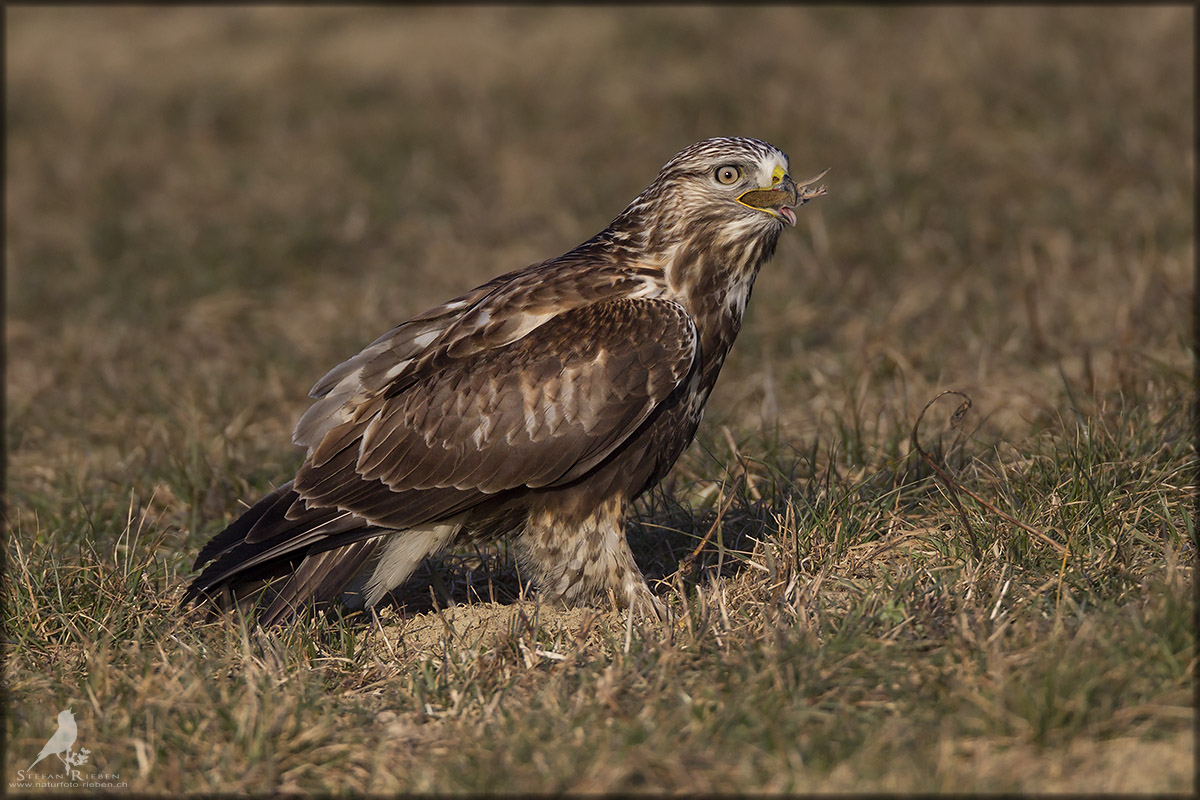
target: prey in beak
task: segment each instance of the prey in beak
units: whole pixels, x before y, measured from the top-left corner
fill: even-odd
[[[827,169],[816,175],[797,184],[786,172],[776,177],[772,187],[747,191],[737,198],[740,203],[748,207],[763,211],[777,217],[794,226],[797,218],[794,209],[814,198],[828,193],[825,185],[809,188],[822,178],[829,170]]]

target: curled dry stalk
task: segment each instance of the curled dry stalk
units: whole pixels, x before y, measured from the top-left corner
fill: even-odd
[[[734,498],[732,494],[722,503],[722,496],[724,492],[724,483],[718,496],[718,509],[716,517],[706,533],[694,550],[679,563],[678,572],[682,574],[692,574],[697,559],[717,529],[733,502]]]
[[[958,498],[958,492],[961,491],[992,512],[1036,537],[1064,555],[1064,562],[1067,554],[1067,548],[1038,529],[1012,517],[961,484],[944,470],[920,444],[918,435],[919,427],[925,414],[932,405],[945,395],[955,395],[961,397],[963,401],[951,416],[950,422],[951,428],[958,428],[972,404],[970,397],[964,393],[953,390],[946,390],[936,395],[927,403],[918,416],[911,431],[911,443],[916,452],[928,463],[947,490],[971,541],[972,549],[976,559],[981,559],[982,554],[967,515]]]

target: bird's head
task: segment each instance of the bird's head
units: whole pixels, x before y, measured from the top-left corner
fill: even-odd
[[[796,209],[810,199],[825,194],[825,186],[812,187],[825,173],[797,183],[789,173],[788,155],[771,144],[753,138],[721,137],[701,141],[679,152],[664,165],[654,182],[615,220],[612,227],[629,232],[651,252],[687,243],[705,247],[716,247],[766,243],[768,252],[784,226],[796,224]]]
[[[785,224],[794,225],[796,221],[795,209],[809,200],[826,192],[824,187],[811,188],[825,173],[798,183],[790,176],[788,157],[783,151],[765,142],[750,138],[721,137],[704,140],[681,151],[664,166],[655,182],[646,192],[656,195],[663,209],[670,209],[677,222],[686,225],[693,219],[702,220],[704,225],[752,233],[777,233]]]
[[[665,164],[654,181],[594,241],[622,244],[621,253],[661,264],[669,285],[678,293],[709,297],[728,296],[740,298],[736,304],[740,309],[758,269],[772,254],[782,229],[796,223],[796,209],[811,199],[826,194],[825,186],[813,186],[825,173],[797,183],[790,175],[787,154],[767,142],[751,138],[722,137],[703,140],[681,151]]]

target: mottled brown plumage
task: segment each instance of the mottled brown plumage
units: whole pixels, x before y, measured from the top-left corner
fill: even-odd
[[[620,605],[662,612],[628,550],[623,526],[632,500],[661,479],[692,440],[718,372],[739,330],[755,277],[799,205],[825,192],[789,178],[785,154],[763,141],[720,137],[690,146],[668,162],[657,177],[604,231],[562,256],[504,275],[400,325],[327,374],[311,391],[315,401],[296,426],[293,441],[308,451],[295,479],[267,495],[200,550],[196,566],[207,565],[185,594],[185,602],[200,598],[252,600],[268,585],[262,624],[287,620],[303,607],[324,605],[340,597],[352,605],[373,605],[409,576],[422,559],[456,543],[485,541],[509,534],[545,598],[581,602],[613,596]]]

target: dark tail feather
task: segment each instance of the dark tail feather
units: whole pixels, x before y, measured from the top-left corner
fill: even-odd
[[[286,511],[298,496],[292,489],[292,482],[290,481],[266,495],[220,533],[214,536],[199,552],[193,566],[194,571],[237,545],[243,543],[251,529],[264,518],[270,516],[282,518]]]
[[[288,620],[303,607],[322,606],[338,597],[346,583],[364,566],[376,547],[381,529],[373,528],[359,517],[334,509],[307,507],[288,483],[269,493],[202,548],[193,567],[208,566],[188,587],[180,604],[209,601],[222,609],[255,602],[264,590],[288,577],[260,620],[265,625]],[[330,548],[331,539],[339,543]]]
[[[261,615],[260,622],[265,626],[287,621],[306,607],[322,608],[338,598],[346,584],[365,566],[382,538],[377,536],[341,547],[307,555]]]

